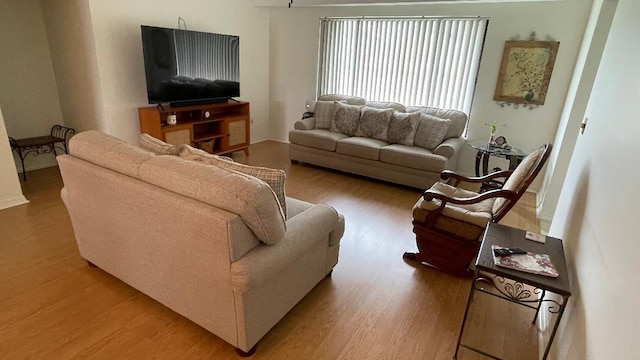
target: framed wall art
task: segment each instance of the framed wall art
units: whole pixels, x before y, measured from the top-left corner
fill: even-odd
[[[494,100],[501,102],[520,104],[543,105],[545,100],[559,45],[557,41],[508,40],[505,44],[497,83],[494,95]]]

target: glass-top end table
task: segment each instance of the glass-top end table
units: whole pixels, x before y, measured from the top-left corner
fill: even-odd
[[[492,156],[501,157],[509,160],[509,170],[514,170],[517,166],[528,154],[527,152],[515,147],[502,147],[495,145],[489,145],[486,141],[477,140],[473,141],[469,141],[468,144],[477,151],[475,165],[476,176],[478,177],[488,175],[489,159]],[[503,183],[500,181],[495,180],[483,184],[481,188],[481,192],[502,187]],[[503,169],[495,168],[491,172],[500,171]]]
[[[476,150],[494,156],[509,157],[513,156],[518,157],[524,157],[528,155],[528,153],[518,148],[514,147],[502,147],[495,145],[490,145],[487,141],[477,140],[469,141],[469,145]]]

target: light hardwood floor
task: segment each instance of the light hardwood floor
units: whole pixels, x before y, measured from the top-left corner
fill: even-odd
[[[452,359],[471,283],[469,279],[456,278],[425,267],[403,262],[403,251],[416,250],[411,225],[411,208],[420,195],[419,191],[306,165],[290,165],[285,144],[269,141],[251,146],[251,156],[237,159],[252,164],[280,168],[287,171],[287,195],[307,201],[328,203],[346,216],[346,231],[341,243],[340,259],[332,278],[324,280],[260,341],[254,359]],[[31,203],[0,211],[0,359],[238,359],[234,348],[203,329],[99,269],[89,267],[78,253],[68,215],[59,195],[62,183],[57,167],[29,172],[28,181],[22,183],[23,191]],[[477,296],[465,336],[466,342],[488,348],[497,355],[512,359],[537,359],[537,332],[531,322],[532,311],[485,296]],[[539,231],[535,215],[535,197],[528,193],[501,223],[533,231]],[[458,359],[480,359],[484,357],[462,349]]]

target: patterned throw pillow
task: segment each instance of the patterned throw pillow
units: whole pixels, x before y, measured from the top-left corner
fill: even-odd
[[[259,179],[263,181],[269,185],[275,194],[286,220],[287,214],[285,195],[285,186],[286,174],[284,170],[253,166],[243,164],[234,162],[232,158],[210,154],[202,150],[194,148],[188,145],[181,145],[179,154],[182,158],[196,161],[249,175]]]
[[[334,104],[337,102],[331,101],[317,101],[315,108],[315,125],[316,129],[330,129],[331,123],[334,117]]]
[[[418,113],[406,113],[394,111],[390,121],[388,136],[388,142],[392,144],[395,143],[412,146],[414,145],[414,140],[418,125],[420,114]]]
[[[140,148],[154,153],[158,155],[178,155],[179,151],[174,145],[168,144],[146,133],[142,133],[139,137],[138,143]]]
[[[394,109],[377,109],[364,106],[362,109],[360,121],[357,131],[355,135],[356,136],[372,138],[383,141],[387,141],[390,119],[393,113]]]
[[[451,120],[438,118],[434,116],[424,114],[420,114],[419,124],[414,139],[414,145],[431,150],[432,150],[442,143],[449,127],[451,123]]]
[[[337,101],[334,106],[335,111],[334,118],[331,123],[330,131],[344,134],[350,136],[354,136],[358,128],[361,112],[361,106],[344,104]]]

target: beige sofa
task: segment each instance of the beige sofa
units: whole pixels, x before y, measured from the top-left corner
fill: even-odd
[[[58,160],[64,183],[62,198],[69,212],[80,254],[83,258],[201,326],[235,347],[244,355],[251,353],[258,341],[319,282],[329,274],[338,261],[339,242],[344,232],[344,218],[329,206],[286,198],[288,217],[284,216],[274,193],[266,183],[251,176],[171,155],[157,155],[95,130],[77,134],[70,142],[69,155],[58,156]]]
[[[461,111],[419,106],[405,106],[397,103],[381,102],[367,102],[363,98],[338,95],[324,95],[319,98],[315,108],[315,116],[297,121],[289,134],[289,156],[293,163],[302,162],[374,178],[421,189],[427,189],[440,179],[440,174],[444,169],[455,170],[458,157],[465,140],[462,136],[467,122],[467,115]],[[388,117],[386,133],[383,125],[381,133],[371,136],[374,132],[360,131],[367,111],[371,114],[370,118],[376,121],[375,116]],[[394,127],[400,130],[404,121],[409,131],[405,137],[392,136]],[[356,115],[349,126],[349,111]],[[340,127],[341,116],[347,125]],[[357,119],[358,106],[361,110],[360,120]],[[331,111],[329,103],[334,103]]]

